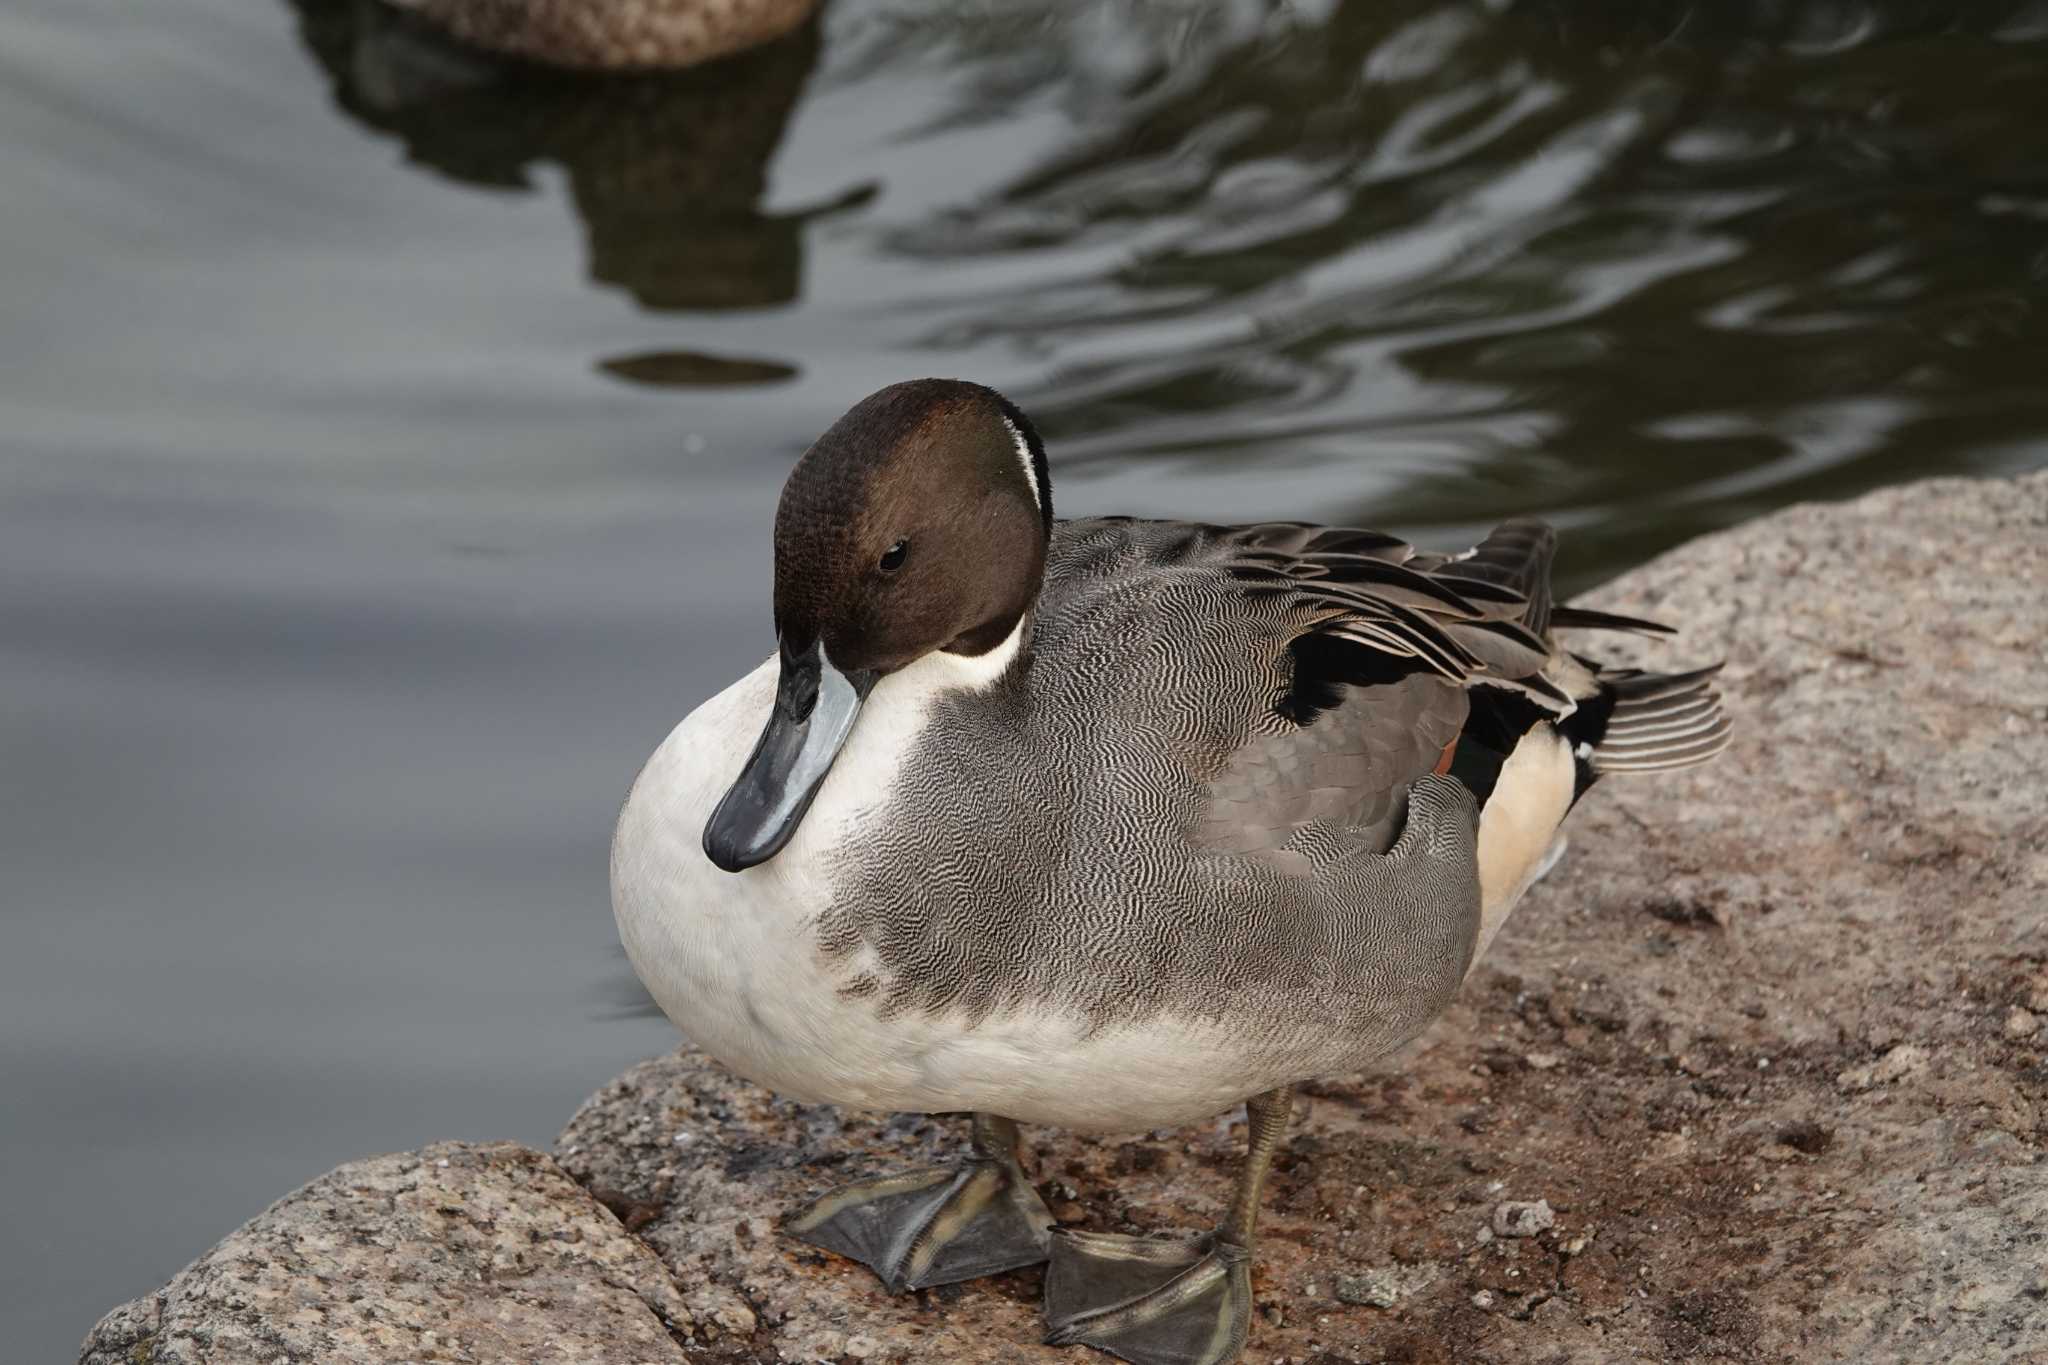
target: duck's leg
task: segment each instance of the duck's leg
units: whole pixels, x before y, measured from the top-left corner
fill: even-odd
[[[1053,1219],[1023,1170],[1017,1156],[1019,1133],[1014,1121],[981,1112],[973,1116],[971,1154],[959,1164],[854,1182],[829,1192],[786,1224],[786,1231],[804,1241],[870,1266],[891,1292],[957,1282],[1046,1261]]]
[[[1087,1344],[1138,1365],[1221,1365],[1236,1360],[1246,1341],[1251,1311],[1250,1262],[1254,1231],[1265,1178],[1288,1122],[1293,1092],[1283,1087],[1257,1096],[1246,1103],[1250,1139],[1233,1205],[1216,1232],[1193,1243],[1064,1230],[1055,1233],[1046,1287],[1047,1341],[1054,1345]]]

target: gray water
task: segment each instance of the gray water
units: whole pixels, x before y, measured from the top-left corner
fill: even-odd
[[[645,1008],[616,947],[603,882],[608,823],[639,760],[679,716],[769,650],[767,524],[791,459],[849,402],[887,381],[938,372],[996,383],[1042,419],[1063,511],[1356,521],[1453,544],[1501,515],[1541,511],[1567,528],[1569,584],[1592,584],[1680,540],[1786,503],[1938,472],[2003,472],[2048,462],[2048,5],[1657,4],[1067,5],[843,0],[817,31],[731,68],[681,79],[596,82],[509,75],[437,47],[365,5],[309,0],[12,0],[0,19],[0,650],[0,1309],[9,1360],[63,1360],[100,1310],[152,1287],[264,1203],[342,1159],[445,1137],[547,1140],[583,1094],[672,1036]]]

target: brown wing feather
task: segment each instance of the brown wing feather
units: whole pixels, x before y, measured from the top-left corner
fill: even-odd
[[[1535,522],[1509,523],[1469,556],[1459,558],[1421,553],[1395,537],[1354,528],[1319,528],[1293,523],[1269,523],[1226,530],[1221,539],[1233,575],[1314,615],[1303,627],[1350,639],[1396,659],[1418,659],[1452,683],[1493,682],[1532,692],[1562,713],[1571,710],[1571,701],[1543,676],[1553,651],[1540,632],[1548,611],[1549,528]],[[1509,568],[1523,554],[1535,557],[1534,565]]]
[[[1494,539],[1467,557],[1424,556],[1399,538],[1356,529],[1271,523],[1219,530],[1213,547],[1256,608],[1279,625],[1284,687],[1274,701],[1276,724],[1262,728],[1237,749],[1209,783],[1207,806],[1191,837],[1200,845],[1304,871],[1318,829],[1346,831],[1345,844],[1384,850],[1399,836],[1411,783],[1439,767],[1467,721],[1467,688],[1481,684],[1511,687],[1560,715],[1572,710],[1572,700],[1545,676],[1555,651],[1528,623],[1548,612],[1547,537],[1515,526],[1512,546]],[[1541,569],[1518,574],[1509,570],[1509,552],[1536,554]],[[1534,602],[1521,586],[1541,582]]]
[[[1211,529],[1205,552],[1219,555],[1247,597],[1282,633],[1275,660],[1286,677],[1272,724],[1257,728],[1209,781],[1207,807],[1191,835],[1199,845],[1307,873],[1310,849],[1323,847],[1387,849],[1401,833],[1409,785],[1428,772],[1450,770],[1485,804],[1499,768],[1531,732],[1561,722],[1567,744],[1587,739],[1594,772],[1699,762],[1725,744],[1728,728],[1708,685],[1710,671],[1680,676],[1609,674],[1558,649],[1549,632],[1564,628],[1662,630],[1654,623],[1552,604],[1550,575],[1557,537],[1541,520],[1505,522],[1473,549],[1456,556],[1424,553],[1385,533],[1289,523]]]
[[[1191,833],[1195,842],[1216,851],[1260,856],[1286,868],[1300,861],[1294,846],[1303,827],[1317,824],[1353,832],[1353,839],[1381,852],[1393,844],[1404,821],[1408,785],[1436,767],[1446,746],[1455,740],[1467,714],[1464,691],[1427,672],[1419,671],[1396,681],[1354,688],[1343,704],[1323,712],[1309,724],[1259,736],[1239,748],[1209,786],[1204,816]]]

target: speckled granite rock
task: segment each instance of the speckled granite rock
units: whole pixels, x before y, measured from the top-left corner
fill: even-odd
[[[1715,766],[1662,781],[1612,779],[1572,819],[1573,853],[1522,907],[1445,1019],[1393,1066],[1309,1088],[1270,1186],[1249,1361],[1300,1364],[1658,1361],[2048,1361],[2048,1028],[2048,684],[2048,473],[2014,481],[1912,485],[1841,506],[1796,508],[1678,550],[1593,596],[1593,604],[1685,622],[1681,641],[1644,647],[1659,661],[1725,657],[1738,741]],[[961,1135],[956,1120],[858,1115],[778,1101],[686,1052],[639,1065],[587,1102],[559,1141],[558,1158],[657,1253],[588,1270],[624,1322],[670,1322],[693,1362],[1088,1362],[1104,1358],[1040,1347],[1036,1270],[892,1300],[864,1270],[777,1238],[777,1219],[825,1185],[943,1157]],[[1242,1138],[1241,1114],[1196,1129],[1106,1141],[1027,1129],[1026,1157],[1060,1220],[1107,1230],[1201,1230],[1226,1202]],[[338,1274],[309,1241],[288,1239],[272,1270],[266,1233],[303,1195],[286,1200],[156,1295],[101,1324],[86,1359],[110,1362],[155,1323],[156,1360],[273,1361],[285,1350],[228,1348],[298,1321],[293,1278]],[[378,1313],[411,1314],[392,1267],[443,1276],[427,1250],[377,1259],[363,1290]],[[502,1351],[502,1359],[658,1360],[579,1313],[584,1356]],[[505,1320],[483,1286],[466,1279],[444,1322],[456,1334]],[[1553,1219],[1528,1237],[1495,1235],[1497,1209],[1543,1200]],[[559,1174],[530,1156],[538,1203],[575,1206]],[[321,1359],[422,1360],[416,1335],[383,1356],[328,1354]],[[236,1265],[270,1289],[259,1299],[221,1279]],[[435,1224],[406,1211],[406,1240],[434,1241]],[[366,1203],[361,1226],[392,1243]]]
[[[678,1365],[687,1358],[676,1342],[692,1323],[660,1262],[546,1155],[514,1144],[448,1144],[346,1164],[280,1200],[213,1248],[158,1292],[115,1309],[94,1328],[81,1354],[82,1365],[352,1365],[373,1362],[530,1362],[542,1365]]]

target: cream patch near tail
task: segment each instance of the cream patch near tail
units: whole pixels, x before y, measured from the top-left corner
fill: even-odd
[[[1481,924],[1472,962],[1476,965],[1521,896],[1552,864],[1560,825],[1571,807],[1577,783],[1571,745],[1547,722],[1529,731],[1504,763],[1480,818],[1477,854],[1482,897]]]

